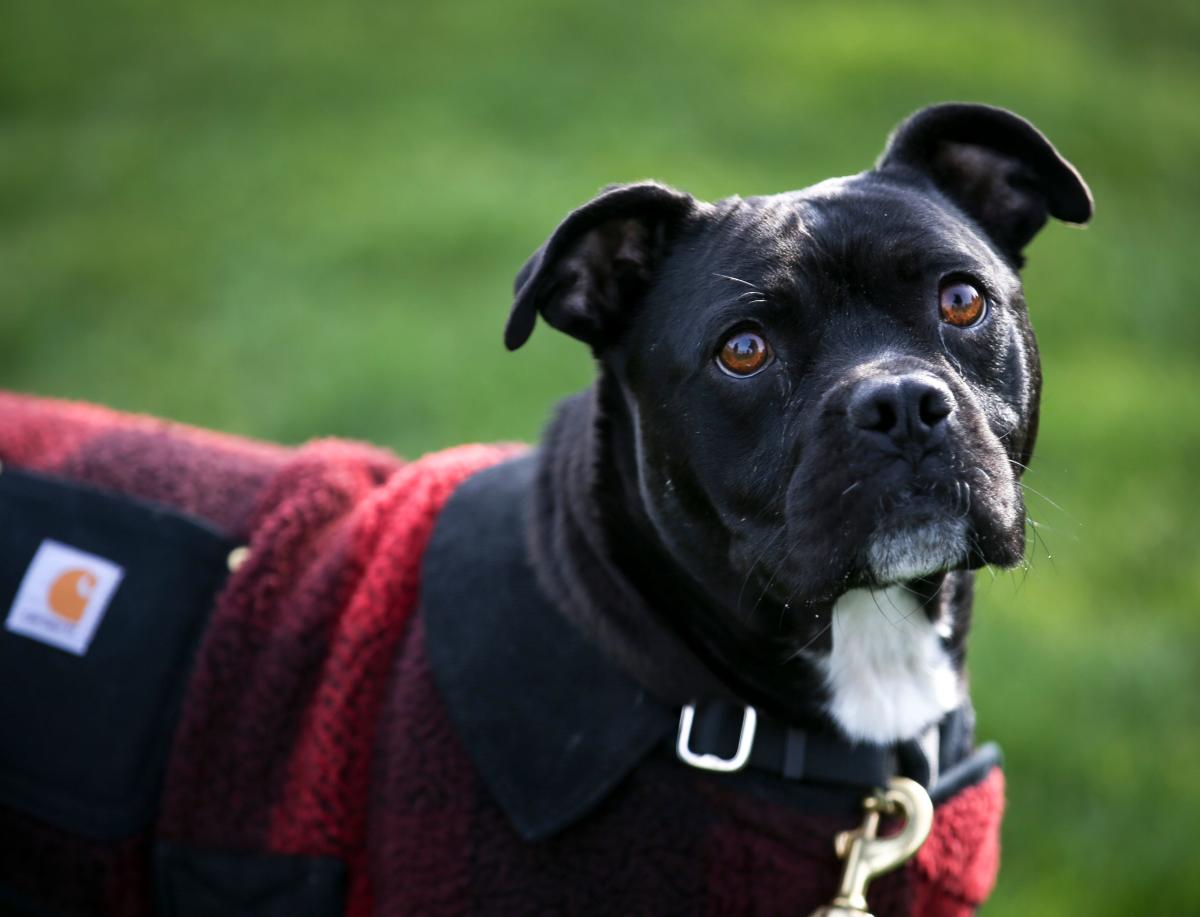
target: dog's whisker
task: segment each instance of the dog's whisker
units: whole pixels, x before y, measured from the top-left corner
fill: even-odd
[[[755,285],[746,280],[729,275],[717,272],[713,272],[712,276],[723,279],[742,284],[755,289]]]
[[[1080,539],[1078,534],[1069,530],[1065,531],[1040,521],[1035,521],[1030,517],[1026,516],[1026,523],[1031,527],[1037,529],[1038,534],[1050,533],[1057,537],[1067,538],[1073,542],[1078,542]]]
[[[779,571],[787,562],[796,546],[792,545],[785,553],[779,564],[773,569],[770,577],[759,594],[754,604],[744,619],[748,619],[754,615],[774,584]]]
[[[925,602],[924,600],[913,603],[913,607],[906,612],[896,606],[892,591],[890,590],[885,590],[884,595],[888,603],[899,616],[897,620],[897,626],[909,622],[913,617],[919,613],[924,613],[925,607]],[[906,584],[900,584],[901,589],[905,592],[918,598],[921,598],[920,594],[911,589]]]
[[[829,621],[822,627],[801,646],[784,659],[785,663],[793,661],[798,658],[826,633],[833,627],[834,620],[834,616],[837,612],[836,604],[830,611]]]
[[[876,608],[887,623],[894,628],[898,628],[899,624],[890,618],[879,603],[876,590],[872,588],[867,591]],[[897,610],[893,603],[893,609]]]
[[[1030,486],[1023,481],[1019,481],[1018,484],[1022,489],[1037,496],[1055,509],[1061,512],[1074,522],[1079,522],[1069,511],[1040,491]]]
[[[833,624],[832,620],[827,623],[802,646],[789,656],[786,661],[792,661],[800,656],[822,637],[832,628]]]
[[[1053,558],[1053,554],[1041,531],[1039,526],[1027,515],[1026,520],[1029,524],[1029,529],[1033,537],[1035,550],[1040,545],[1045,552],[1046,559],[1053,569],[1057,569]]]
[[[755,568],[760,565],[767,555],[786,534],[786,528],[780,527],[768,540],[759,555],[749,567],[740,587],[736,601],[735,610],[743,620],[748,620],[756,611],[766,593],[774,582],[778,567],[775,568],[759,596],[749,610],[743,614],[742,609],[742,599],[753,575]]]
[[[978,555],[982,556],[983,554],[982,548],[977,537],[975,536],[971,536],[970,540],[972,551]],[[986,564],[983,569],[987,570],[994,583],[997,577],[995,570],[990,564]]]
[[[791,609],[790,600],[781,604],[779,616],[776,625],[777,630],[782,630],[785,618]]]
[[[1022,557],[1017,566],[1021,572],[1020,579],[1016,583],[1015,592],[1019,593],[1027,581],[1033,566],[1031,559]],[[1015,579],[1015,570],[1006,571],[1009,575],[1011,579]]]
[[[752,616],[759,606],[766,593],[774,583],[776,572],[780,567],[776,567],[762,592],[748,611],[743,614],[742,609],[742,600],[756,568],[760,566],[766,557],[787,534],[787,527],[781,524],[776,526],[773,532],[748,568],[740,586],[734,610],[744,620],[748,620]],[[766,508],[755,517],[754,523],[758,524],[772,517],[774,513],[769,508]],[[790,549],[785,555],[779,566],[790,557]]]

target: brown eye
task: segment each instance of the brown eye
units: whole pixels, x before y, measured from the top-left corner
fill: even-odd
[[[767,363],[770,357],[770,350],[764,338],[752,331],[741,331],[732,335],[727,339],[718,355],[718,363],[726,373],[736,376],[750,376],[762,369]]]
[[[985,300],[978,290],[969,283],[958,281],[946,284],[941,288],[939,308],[941,319],[950,324],[960,327],[972,325],[982,317],[985,307]]]

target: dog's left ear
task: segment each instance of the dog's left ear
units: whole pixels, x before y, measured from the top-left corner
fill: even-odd
[[[934,185],[974,219],[1016,265],[1022,264],[1022,250],[1051,216],[1069,223],[1086,224],[1094,213],[1091,192],[1077,171],[1032,124],[1007,110],[979,104],[947,103],[921,109],[896,128],[876,166],[880,172],[907,168],[925,174]]]
[[[570,214],[523,266],[515,280],[515,300],[503,335],[508,350],[516,350],[530,337],[539,314],[554,327],[599,349],[618,332],[623,316],[645,292],[673,237],[699,205],[691,196],[657,183],[647,182],[610,188]]]

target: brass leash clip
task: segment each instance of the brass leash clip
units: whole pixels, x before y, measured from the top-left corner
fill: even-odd
[[[888,788],[864,799],[863,805],[867,813],[859,829],[839,833],[835,839],[835,848],[845,864],[837,894],[830,905],[818,908],[810,917],[870,917],[865,896],[868,883],[876,877],[900,866],[916,853],[927,838],[933,824],[933,806],[929,796],[921,785],[907,778],[897,777],[889,781]],[[899,815],[906,819],[900,833],[883,838],[876,837],[881,815]]]

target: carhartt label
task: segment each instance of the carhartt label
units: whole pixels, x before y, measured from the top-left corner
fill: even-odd
[[[123,569],[109,560],[50,539],[44,539],[26,571],[6,620],[6,630],[84,656],[123,576]]]

